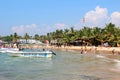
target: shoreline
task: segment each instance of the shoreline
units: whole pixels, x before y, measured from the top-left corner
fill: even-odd
[[[109,47],[97,46],[99,47],[91,46],[62,46],[60,47],[48,45],[49,46],[45,46],[33,45],[24,45],[20,46],[23,48],[34,49],[46,48],[55,50],[59,49],[60,50],[70,51],[69,50],[79,51],[82,52],[80,51],[86,52],[90,52],[98,54],[96,53],[100,54],[98,53],[102,53],[105,52],[103,53],[114,54],[112,55],[116,54],[120,55],[120,47]]]
[[[54,47],[51,49],[57,49],[68,50],[69,52],[69,50],[82,51],[86,53],[87,52],[96,53],[97,54],[102,53],[105,52],[103,53],[114,54],[119,54],[120,56],[120,47],[104,47],[98,46],[100,47],[90,46],[70,46],[62,47],[64,46],[60,47]],[[51,46],[48,47],[51,48]]]

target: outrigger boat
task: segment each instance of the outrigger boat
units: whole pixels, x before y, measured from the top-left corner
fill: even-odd
[[[52,57],[53,54],[56,55],[53,51],[48,50],[48,51],[35,52],[31,52],[19,51],[7,51],[8,55],[15,57],[43,57],[48,58]]]

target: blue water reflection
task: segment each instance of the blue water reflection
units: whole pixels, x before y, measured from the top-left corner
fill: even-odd
[[[57,55],[52,57],[53,58],[31,58],[15,57],[11,57],[4,53],[5,54],[0,54],[0,80],[114,80],[117,78],[119,78],[120,72],[118,70],[119,65],[119,61],[117,58],[118,62],[117,63],[114,59],[110,58],[103,57],[95,54],[82,54],[82,55],[78,52],[70,51],[66,51],[56,50]],[[117,72],[116,70],[117,68]]]

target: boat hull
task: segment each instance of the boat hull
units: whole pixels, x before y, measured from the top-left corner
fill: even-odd
[[[19,48],[0,48],[0,52],[3,53],[4,53],[8,51],[19,51]]]
[[[11,51],[7,52],[8,54],[9,55],[15,57],[41,57],[48,58],[52,57],[52,52],[48,51],[40,52],[29,52],[15,51]]]

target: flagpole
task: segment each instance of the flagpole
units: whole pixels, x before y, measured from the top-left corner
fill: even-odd
[[[82,22],[82,27],[86,26],[85,25],[85,17],[83,17]]]

